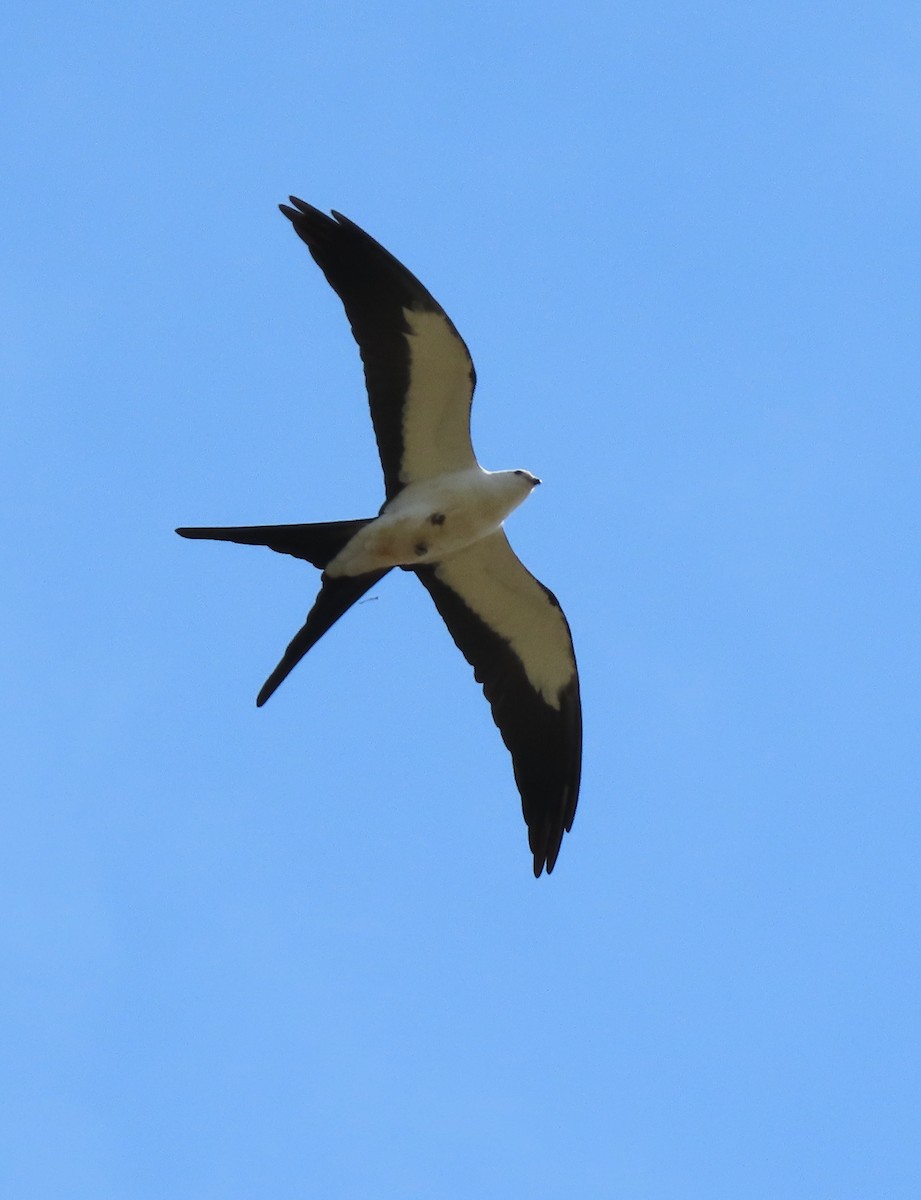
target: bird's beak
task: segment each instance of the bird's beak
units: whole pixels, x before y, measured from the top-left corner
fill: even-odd
[[[540,485],[542,482],[542,480],[536,477],[534,477],[534,486]]]

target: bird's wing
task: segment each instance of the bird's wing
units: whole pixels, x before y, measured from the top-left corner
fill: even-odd
[[[473,466],[476,462],[470,439],[470,411],[476,375],[468,350],[448,316],[423,285],[400,262],[353,222],[335,212],[330,216],[292,196],[290,205],[279,205],[343,303],[362,357],[371,411],[389,499],[409,483]]]
[[[577,802],[581,770],[582,726],[578,675],[569,626],[555,596],[528,572],[513,551],[501,530],[432,566],[414,568],[433,599],[456,644],[472,666],[491,706],[493,717],[510,752],[533,853],[535,875],[553,870],[564,831],[571,829]]]

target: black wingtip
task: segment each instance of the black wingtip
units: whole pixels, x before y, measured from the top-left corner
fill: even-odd
[[[295,222],[303,215],[325,215],[320,213],[295,196],[289,196],[290,204],[280,203],[278,207],[281,213],[290,221]]]
[[[280,204],[278,208],[290,219],[294,219],[300,215],[317,218],[328,223],[332,223],[328,214],[297,197],[290,194],[289,199],[290,205]]]
[[[562,825],[555,830],[546,826],[538,829],[529,829],[529,843],[533,856],[533,866],[535,878],[539,878],[544,870],[548,876],[553,872],[560,852],[564,829]]]

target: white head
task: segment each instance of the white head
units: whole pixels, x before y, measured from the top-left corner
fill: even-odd
[[[528,471],[521,469],[511,470],[487,473],[494,496],[501,497],[504,514],[507,515],[521,504],[541,481]]]

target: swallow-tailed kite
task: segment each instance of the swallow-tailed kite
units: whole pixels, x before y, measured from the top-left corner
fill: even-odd
[[[569,628],[556,597],[528,572],[509,545],[502,523],[540,481],[524,469],[490,472],[479,467],[471,444],[469,420],[476,375],[467,347],[445,312],[421,283],[369,235],[336,211],[330,216],[291,196],[291,206],[280,206],[343,304],[361,354],[387,497],[376,518],[324,523],[226,528],[180,528],[181,536],[259,545],[303,559],[322,570],[320,591],[312,610],[257,696],[260,707],[306,653],[354,603],[396,565],[415,574],[430,593],[457,646],[474,669],[510,755],[528,829],[535,875],[553,870],[563,835],[573,824],[581,772],[581,706],[576,664]]]

